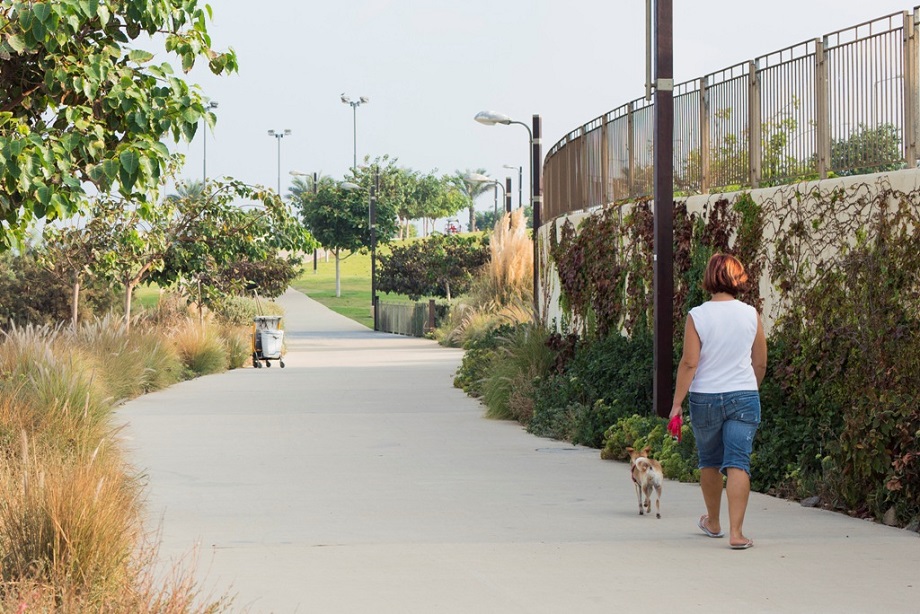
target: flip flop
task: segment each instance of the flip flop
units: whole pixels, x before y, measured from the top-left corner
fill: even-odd
[[[698,526],[702,532],[706,535],[711,538],[720,538],[724,536],[724,533],[721,531],[717,533],[712,531],[708,527],[708,515],[702,515],[698,523]],[[746,547],[751,547],[749,546],[743,546]]]
[[[730,544],[730,549],[741,550],[751,548],[754,544],[752,540],[748,539],[747,538],[746,542],[739,544]]]

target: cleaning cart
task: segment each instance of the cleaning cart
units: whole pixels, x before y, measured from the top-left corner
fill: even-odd
[[[285,367],[282,355],[284,332],[281,326],[282,316],[255,316],[253,323],[252,346],[252,360],[254,368],[261,368],[264,361],[265,367],[271,367],[271,361],[278,360],[281,368]]]

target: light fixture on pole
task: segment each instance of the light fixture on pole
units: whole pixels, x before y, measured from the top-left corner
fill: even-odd
[[[376,218],[377,190],[379,182],[379,171],[375,166],[374,171],[374,178],[369,190],[368,219],[370,237],[371,259],[371,306],[373,322],[373,330],[378,330],[378,303],[376,291]],[[343,182],[338,185],[342,189],[348,191],[360,190],[361,186],[351,182]]]
[[[203,116],[204,122],[202,133],[203,139],[203,177],[202,188],[206,184],[207,178],[207,121]],[[207,114],[210,110],[218,108],[218,101],[209,101],[205,106],[205,111]]]
[[[503,169],[504,168],[512,170],[517,169],[519,172],[519,207],[522,207],[522,188],[523,190],[522,183],[522,166],[507,165],[503,165]]]
[[[540,115],[534,114],[532,118],[532,128],[523,122],[517,121],[503,114],[492,111],[483,111],[476,114],[474,118],[477,122],[487,125],[501,124],[506,125],[515,124],[523,126],[528,131],[530,146],[531,184],[530,191],[533,218],[534,248],[533,293],[534,318],[535,322],[540,322],[539,300],[540,292],[540,269],[539,230],[541,224],[542,194],[541,182],[542,134],[542,120]]]
[[[315,196],[318,192],[318,173],[315,172],[311,174],[293,170],[288,173],[293,176],[302,177],[312,177],[312,191]],[[318,249],[314,247],[313,260],[313,269],[315,275],[318,269]]]
[[[281,194],[281,139],[292,134],[290,129],[278,130],[280,131],[270,130],[266,131],[268,135],[276,138],[277,142],[277,192],[280,198]]]
[[[365,96],[361,96],[358,100],[353,100],[348,96],[343,93],[340,96],[341,102],[351,106],[353,110],[353,172],[356,172],[357,168],[356,139],[356,110],[358,106],[369,103],[369,98]]]
[[[465,176],[466,181],[472,182],[490,184],[495,186],[495,198],[494,213],[497,217],[498,209],[498,188],[502,188],[503,198],[503,203],[507,198],[507,193],[506,186],[499,181],[485,175],[478,173],[470,173]]]

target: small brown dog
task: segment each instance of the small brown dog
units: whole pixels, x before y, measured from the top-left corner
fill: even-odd
[[[638,452],[631,447],[625,448],[630,456],[631,476],[636,488],[639,506],[639,514],[642,515],[646,512],[651,514],[651,496],[653,488],[656,494],[656,517],[660,519],[660,502],[663,480],[663,473],[661,465],[657,460],[649,458],[651,448],[647,446]],[[643,493],[645,497],[645,501],[643,506]]]

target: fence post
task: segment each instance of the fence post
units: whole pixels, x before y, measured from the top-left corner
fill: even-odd
[[[904,69],[904,125],[903,140],[905,160],[909,169],[917,166],[917,152],[918,130],[920,126],[920,89],[918,70],[918,51],[920,45],[918,41],[916,24],[920,16],[920,7],[912,14],[905,10],[903,19],[904,53],[903,65]]]
[[[428,306],[428,324],[426,332],[431,332],[435,330],[436,326],[435,309],[435,299],[429,299]]]
[[[816,124],[815,129],[817,165],[818,176],[822,179],[827,179],[830,167],[830,121],[828,88],[829,84],[828,71],[828,65],[826,61],[826,39],[817,38],[815,42],[815,118]]]
[[[752,188],[759,187],[762,169],[762,139],[761,96],[758,66],[757,61],[749,61],[748,66],[748,94],[749,98],[748,103],[749,112],[748,116],[749,138],[748,146],[749,164],[749,181]]]
[[[628,104],[627,121],[627,148],[628,168],[627,172],[628,188],[627,198],[636,198],[637,196],[635,185],[636,176],[635,167],[635,138],[634,115],[635,110],[633,101]]]
[[[579,182],[580,200],[580,209],[586,210],[590,205],[590,164],[589,159],[591,156],[591,152],[587,142],[587,131],[584,125],[580,129],[580,134],[578,140],[580,144],[579,151],[579,169],[581,177]]]
[[[711,136],[710,129],[710,103],[707,76],[700,79],[699,96],[699,119],[700,141],[700,189],[701,193],[708,193],[710,188],[710,164],[711,144],[710,140]]]
[[[601,130],[601,195],[602,205],[608,204],[611,200],[608,195],[609,168],[608,170],[609,159],[608,128],[607,130],[608,118],[606,113],[603,118]]]

